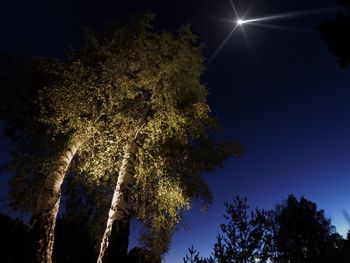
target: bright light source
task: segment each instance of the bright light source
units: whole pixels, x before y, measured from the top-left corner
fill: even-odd
[[[240,25],[244,24],[245,21],[241,19],[239,19],[236,21],[238,25]]]

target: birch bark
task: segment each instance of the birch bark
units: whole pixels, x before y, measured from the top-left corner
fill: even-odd
[[[35,262],[48,263],[52,263],[52,256],[54,240],[54,233],[58,209],[59,209],[61,193],[61,187],[71,162],[79,148],[81,147],[82,143],[81,141],[77,141],[69,145],[58,158],[54,164],[52,169],[45,180],[44,185],[39,194],[36,207],[36,210],[33,217],[33,228],[39,235],[35,253]]]
[[[105,255],[108,247],[110,237],[115,220],[122,221],[127,219],[129,215],[130,199],[131,191],[134,184],[135,165],[136,157],[137,146],[136,139],[134,139],[125,146],[123,159],[116,186],[114,192],[111,205],[109,212],[106,226],[103,237],[101,243],[99,255],[97,261],[98,263],[102,263],[105,259]]]

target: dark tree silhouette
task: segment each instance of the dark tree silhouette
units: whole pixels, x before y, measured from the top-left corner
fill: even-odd
[[[68,220],[62,217],[57,219],[56,238],[55,247],[53,256],[54,262],[58,263],[81,262],[95,262],[96,255],[96,251],[94,248],[94,243],[90,236],[87,226],[84,222],[76,220]],[[9,263],[19,263],[32,262],[32,260],[25,251],[29,249],[32,244],[32,240],[28,239],[27,230],[28,232],[28,226],[24,224],[18,219],[13,219],[6,215],[0,214],[0,262]]]
[[[57,219],[56,231],[56,235],[55,244],[53,252],[53,262],[69,263],[72,262],[85,262],[83,263],[95,262],[96,255],[96,251],[94,248],[94,243],[91,237],[87,226],[85,222],[81,220],[68,220],[62,216]]]
[[[226,212],[224,216],[226,222],[221,225],[222,234],[218,235],[217,241],[214,245],[214,251],[209,258],[201,258],[198,251],[192,246],[188,249],[188,253],[183,259],[184,263],[239,263],[262,262],[291,263],[342,263],[349,262],[350,254],[350,230],[346,240],[342,238],[339,234],[335,232],[335,228],[325,216],[323,210],[318,210],[316,204],[307,200],[303,196],[299,201],[291,194],[283,204],[278,205],[275,211],[269,211],[257,209],[250,211],[246,200],[239,197],[235,198],[232,203],[226,203]]]
[[[199,257],[199,252],[195,249],[193,245],[189,248],[188,249],[188,255],[187,253],[183,259],[183,262],[186,263],[194,263],[207,262],[204,259]]]
[[[349,262],[350,256],[350,231],[348,231],[346,239],[342,239],[342,245],[340,249],[339,250],[337,257],[335,261],[340,263],[344,263]]]
[[[273,252],[273,233],[274,219],[272,211],[268,211],[256,208],[255,210],[249,211],[249,207],[247,203],[247,199],[243,199],[237,196],[232,203],[226,203],[226,212],[224,216],[226,223],[221,224],[222,235],[217,236],[217,241],[214,246],[214,257],[217,262],[240,262],[245,263],[252,262],[256,262],[256,260],[266,260],[272,256]]]
[[[328,45],[329,52],[336,56],[341,67],[346,68],[349,66],[350,62],[350,0],[337,0],[338,3],[344,7],[343,12],[338,13],[336,17],[332,20],[328,20],[323,23],[319,28],[324,38]],[[349,232],[346,240],[342,240],[342,247],[340,248],[336,262],[349,262],[350,254],[350,237]],[[345,216],[348,220],[346,212]]]
[[[338,13],[335,19],[326,21],[320,26],[320,30],[324,38],[328,45],[329,52],[335,55],[338,59],[339,64],[343,67],[348,67],[350,63],[350,17],[349,12],[350,0],[337,0],[337,2],[345,7],[344,12]]]
[[[44,87],[49,85],[57,80],[54,71],[56,71],[58,64],[54,59],[35,57],[31,57],[23,55],[2,55],[0,61],[0,87],[1,91],[0,120],[5,123],[5,136],[9,137],[13,143],[14,149],[8,167],[15,175],[10,185],[10,204],[12,208],[21,210],[25,212],[33,212],[36,208],[37,199],[45,177],[45,170],[50,159],[62,150],[64,137],[60,135],[54,139],[47,134],[47,126],[39,121],[40,110],[37,106],[37,100],[40,88]],[[37,250],[35,243],[38,244],[35,240],[39,240],[39,224],[36,224],[29,228],[29,232],[27,237],[32,241],[28,244],[28,257],[33,258]]]
[[[62,147],[62,139],[58,136],[53,144],[53,139],[47,133],[47,126],[39,121],[39,117],[40,111],[36,104],[40,88],[50,85],[57,77],[52,73],[58,64],[52,59],[28,56],[24,55],[15,55],[3,54],[0,58],[0,88],[1,92],[0,99],[0,121],[4,123],[4,135],[10,139],[14,145],[14,149],[11,154],[11,159],[7,167],[12,172],[14,172],[16,176],[11,183],[10,188],[10,204],[12,208],[26,212],[30,212],[35,209],[37,196],[44,176],[43,171],[43,163],[52,156],[60,152]]]
[[[185,263],[243,263],[254,263],[260,260],[263,262],[273,257],[275,252],[273,239],[274,229],[274,216],[272,211],[255,208],[254,210],[250,210],[246,198],[241,198],[237,196],[233,199],[232,203],[225,203],[226,211],[224,215],[225,223],[221,224],[222,233],[217,236],[217,241],[214,245],[214,251],[209,258],[199,258],[199,252],[192,247],[188,249],[188,253],[183,259]]]
[[[316,204],[307,200],[303,196],[299,201],[291,194],[285,202],[277,207],[276,212],[276,221],[278,225],[275,236],[276,245],[278,253],[276,258],[276,262],[307,263],[335,262],[334,259],[338,250],[341,245],[341,238],[335,231],[335,227],[331,224],[330,220],[325,217],[323,210],[318,210]]]
[[[128,255],[127,260],[126,262],[131,263],[159,263],[161,262],[161,258],[159,255],[155,254],[148,250],[144,248],[138,247],[133,247],[135,248],[131,249]],[[118,261],[109,261],[112,262],[120,262]]]
[[[5,215],[0,213],[0,261],[4,263],[13,263],[26,262],[25,254],[22,252],[25,251],[26,243],[25,235],[27,228],[18,218],[14,220],[9,217]]]

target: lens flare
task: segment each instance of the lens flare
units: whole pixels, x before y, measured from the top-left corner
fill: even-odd
[[[285,20],[319,14],[322,13],[338,11],[343,9],[340,7],[334,7],[324,8],[309,10],[300,11],[296,12],[282,13],[278,14],[246,19],[247,14],[250,8],[248,10],[245,14],[240,15],[233,1],[234,0],[229,0],[233,13],[233,18],[229,22],[233,22],[234,20],[235,25],[232,30],[221,43],[208,60],[206,64],[207,68],[208,68],[218,55],[227,43],[235,31],[239,28],[242,30],[240,30],[245,36],[245,30],[243,25],[248,24],[254,26],[260,26],[273,29],[287,30],[296,31],[302,31],[302,30],[279,25],[273,25],[269,23],[263,23],[266,22],[272,22],[280,20]]]
[[[327,12],[331,12],[336,11],[342,9],[339,7],[331,7],[329,8],[324,8],[295,12],[283,13],[274,15],[270,15],[262,17],[254,18],[245,20],[239,19],[237,20],[237,24],[239,20],[245,24],[247,24],[253,22],[261,22],[275,20],[285,20],[294,18],[307,16],[319,14]]]
[[[241,19],[239,19],[235,22],[239,25],[241,25],[245,23],[245,21]]]

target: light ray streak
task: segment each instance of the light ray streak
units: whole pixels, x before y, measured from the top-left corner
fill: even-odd
[[[256,5],[259,0],[255,0],[254,2],[249,5],[246,11],[242,17],[243,19],[248,16],[248,15],[250,12]]]
[[[304,30],[300,28],[293,27],[287,26],[276,25],[260,23],[258,23],[252,22],[248,24],[252,25],[267,28],[271,29],[280,30],[295,32],[301,32],[308,33],[312,33],[313,31],[308,30]]]
[[[332,7],[328,8],[324,8],[309,10],[296,12],[284,13],[275,15],[271,15],[257,18],[248,19],[244,19],[242,24],[245,24],[254,22],[258,22],[274,20],[284,20],[293,18],[298,17],[313,15],[319,14],[321,13],[330,12],[343,9],[340,7]],[[238,18],[236,22],[239,20]]]
[[[244,34],[245,39],[249,41],[248,37],[244,31],[243,25],[248,24],[275,29],[294,31],[299,31],[306,32],[301,30],[294,28],[283,26],[259,23],[258,22],[268,21],[275,20],[285,20],[293,18],[314,15],[322,13],[335,11],[343,9],[340,7],[332,7],[316,9],[294,12],[284,13],[255,18],[249,19],[245,19],[246,16],[251,8],[248,9],[244,16],[240,17],[238,13],[237,9],[233,1],[234,0],[229,0],[230,3],[233,10],[234,16],[236,20],[236,24],[230,33],[226,37],[216,50],[214,52],[208,60],[206,64],[207,70],[211,64],[226,44],[238,27],[242,27],[241,28]],[[227,19],[220,19],[225,21]],[[231,19],[229,22],[233,22]]]
[[[349,213],[345,210],[344,209],[343,214],[344,216],[350,227],[350,218]]]
[[[239,18],[238,12],[233,2],[233,0],[229,0],[230,3],[232,7],[234,14],[236,18]]]
[[[223,41],[211,56],[208,60],[206,64],[206,65],[207,70],[213,61],[218,55],[223,48],[226,44],[230,38],[236,30],[238,27],[238,25],[236,25],[233,29],[226,37]]]
[[[241,27],[241,31],[244,39],[246,43],[249,50],[252,51],[252,44],[248,35],[244,28],[245,27]]]

